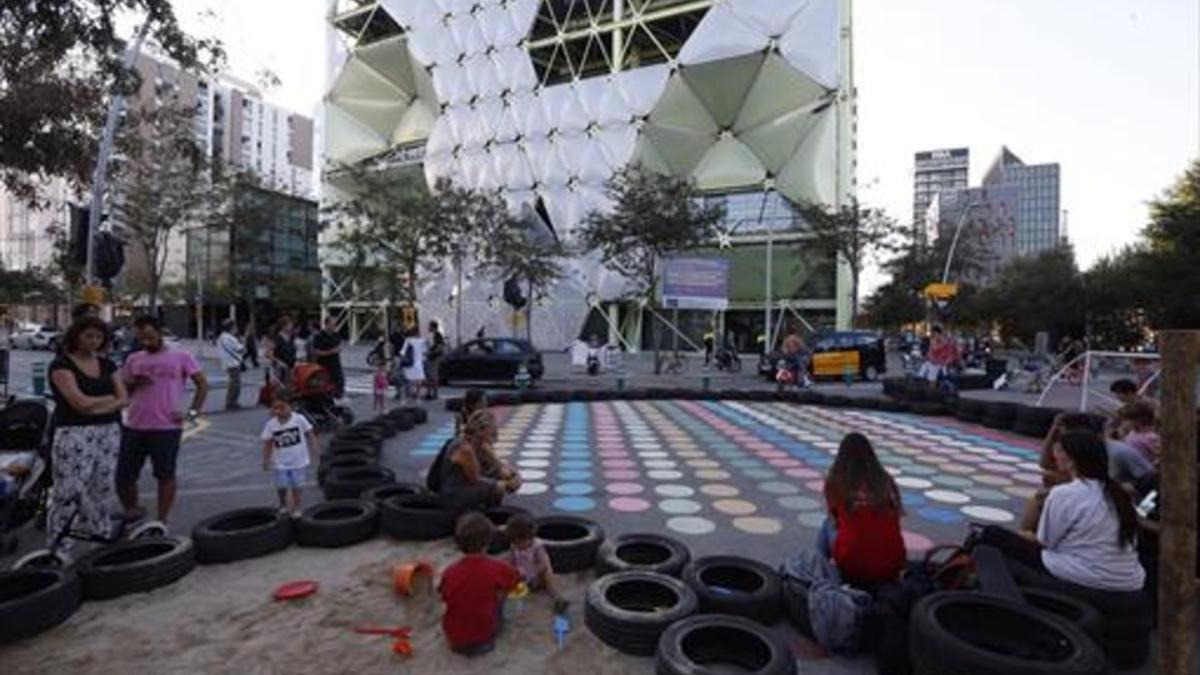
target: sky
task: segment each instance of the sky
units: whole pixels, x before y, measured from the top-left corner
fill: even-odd
[[[965,146],[971,148],[971,184],[976,184],[1003,144],[1029,163],[1059,162],[1062,167],[1062,206],[1068,213],[1068,234],[1084,266],[1134,240],[1147,218],[1146,202],[1162,193],[1200,153],[1200,3],[1196,0],[855,0],[855,73],[859,96],[858,174],[861,200],[907,222],[911,218],[913,154],[921,150]],[[178,13],[187,26],[225,40],[231,72],[251,81],[260,69],[269,68],[283,81],[268,97],[297,111],[314,114],[325,91],[325,0],[175,0]],[[205,9],[214,16],[196,18]]]

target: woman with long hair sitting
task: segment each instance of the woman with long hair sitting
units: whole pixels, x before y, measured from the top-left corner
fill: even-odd
[[[868,439],[860,433],[849,433],[843,439],[825,482],[824,493],[829,514],[818,537],[817,546],[821,553],[835,563],[844,581],[860,586],[870,587],[896,579],[905,565],[905,550],[900,528],[900,520],[903,513],[900,494],[895,482],[880,463]]]
[[[448,449],[446,459],[441,466],[440,496],[445,506],[458,511],[488,508],[499,504],[505,495],[516,491],[521,485],[520,476],[506,465],[495,466],[492,445],[497,437],[496,425],[492,412],[485,410],[478,410],[468,419],[459,436]]]
[[[978,543],[997,546],[1009,560],[1018,580],[1030,581],[1029,574],[1044,576],[1092,589],[1108,591],[1137,591],[1142,589],[1146,577],[1136,550],[1137,516],[1130,495],[1109,476],[1108,457],[1104,442],[1097,434],[1080,431],[1070,431],[1060,435],[1057,444],[1053,449],[1055,464],[1069,475],[1070,480],[1052,488],[1046,497],[1036,532],[1019,534],[997,527],[986,527]]]

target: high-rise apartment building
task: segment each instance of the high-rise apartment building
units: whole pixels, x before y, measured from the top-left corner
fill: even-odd
[[[1006,147],[1002,147],[1001,151],[984,176],[983,186],[1013,185],[1019,193],[1015,237],[1015,248],[1017,253],[1023,255],[1033,254],[1057,247],[1062,241],[1060,187],[1061,174],[1060,165],[1056,163],[1035,165],[1028,165]]]
[[[914,155],[913,214],[912,224],[917,235],[923,241],[930,241],[936,234],[936,223],[926,223],[926,217],[928,209],[935,195],[942,190],[967,188],[969,180],[969,148],[953,148],[919,152]]]

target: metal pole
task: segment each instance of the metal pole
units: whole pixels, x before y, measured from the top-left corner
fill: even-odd
[[[117,92],[110,103],[100,142],[96,166],[93,175],[93,185],[88,225],[86,283],[90,284],[95,281],[95,235],[99,229],[103,200],[106,189],[107,169],[112,154],[116,129],[125,106],[125,97]],[[148,17],[139,29],[132,47],[126,54],[122,64],[125,71],[132,68],[150,28],[151,21]]]
[[[971,209],[979,205],[974,203],[969,203],[965,207],[957,225],[955,231],[947,257],[942,278],[942,283],[947,283],[950,271],[952,260],[964,225],[967,217]]]
[[[1091,357],[1091,352],[1085,352],[1084,359],[1084,372],[1082,382],[1082,393],[1081,412],[1086,412],[1088,403],[1090,379]]]
[[[456,292],[456,345],[462,345],[462,326],[463,314],[462,310],[463,304],[463,261],[460,255],[456,262],[457,273]]]
[[[768,225],[767,232],[767,240],[765,274],[764,330],[763,354],[769,354],[773,346],[772,333],[772,309],[773,287],[773,230]],[[765,211],[770,190],[766,189],[763,193],[758,220],[758,225],[762,226],[765,215]]]

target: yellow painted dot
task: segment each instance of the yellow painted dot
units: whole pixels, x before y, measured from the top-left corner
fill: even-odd
[[[746,516],[756,512],[757,508],[752,502],[736,499],[723,499],[713,502],[713,506],[716,510],[730,515],[739,516]]]
[[[740,517],[733,520],[733,525],[737,528],[747,533],[765,535],[771,535],[779,533],[782,529],[782,524],[778,519],[761,517]]]

